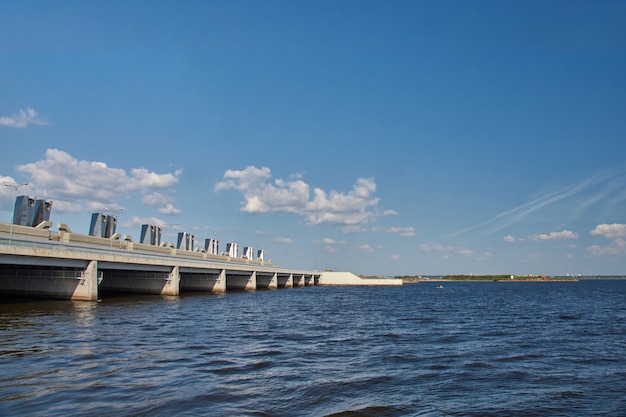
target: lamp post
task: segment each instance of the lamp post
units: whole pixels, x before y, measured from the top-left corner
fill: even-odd
[[[30,185],[28,184],[30,183],[26,182],[19,184],[13,184],[5,182],[3,186],[13,187],[14,189],[14,204],[13,215],[13,219],[11,219],[10,228],[10,240],[12,237],[12,232],[15,215],[15,201],[17,197],[17,192],[20,187]]]

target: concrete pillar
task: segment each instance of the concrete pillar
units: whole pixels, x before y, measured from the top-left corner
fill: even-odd
[[[226,292],[226,270],[222,268],[219,275],[213,288],[213,292],[224,293]]]
[[[175,266],[170,273],[161,291],[161,295],[172,295],[176,296],[180,294],[180,279],[179,266]]]
[[[245,287],[245,290],[256,290],[257,288],[257,282],[256,275],[256,271],[253,271],[249,279],[248,278],[248,282]]]
[[[304,287],[305,285],[304,274],[300,275],[296,276],[298,277],[294,277],[293,282],[294,287]]]
[[[278,287],[278,274],[275,272],[272,277],[268,286],[268,289],[277,289]]]
[[[311,276],[305,277],[305,286],[314,286],[315,284],[314,275],[309,275]]]
[[[294,284],[293,273],[290,273],[286,283],[285,286],[285,288],[293,288]]]
[[[71,300],[92,301],[96,301],[98,298],[98,274],[97,261],[90,261],[86,268],[82,272],[82,277],[77,282],[77,284],[71,296]]]

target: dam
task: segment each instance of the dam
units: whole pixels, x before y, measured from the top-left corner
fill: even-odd
[[[321,273],[313,271],[280,268],[270,262],[258,259],[237,258],[226,255],[213,255],[203,251],[182,250],[172,247],[164,247],[111,238],[103,238],[73,233],[61,224],[58,232],[51,231],[48,226],[34,227],[0,223],[0,294],[96,301],[105,293],[178,295],[182,292],[223,292],[234,290],[276,289],[309,286],[318,284]]]
[[[187,292],[204,292],[221,293],[229,291],[294,288],[318,285],[402,285],[402,280],[382,279],[363,279],[349,272],[323,272],[279,267],[261,257],[253,258],[249,250],[238,258],[236,245],[229,245],[229,251],[219,254],[182,243],[177,247],[172,244],[136,243],[129,237],[114,233],[108,237],[103,237],[73,233],[67,225],[59,224],[56,231],[51,229],[52,223],[45,220],[35,226],[0,223],[0,296],[20,296],[95,301],[108,294],[130,295],[137,294],[177,295]]]
[[[141,228],[140,242],[135,242],[132,236],[116,233],[117,216],[104,213],[92,213],[88,235],[73,232],[67,224],[59,223],[54,230],[50,218],[52,202],[23,195],[16,197],[12,223],[0,223],[0,296],[20,296],[95,301],[108,294],[138,294],[177,295],[186,292],[204,292],[221,293],[229,291],[244,291],[301,287],[320,285],[402,285],[402,280],[378,279],[363,279],[351,273],[328,271],[322,272],[278,267],[271,260],[266,262],[263,250],[258,250],[255,256],[253,247],[244,247],[240,257],[238,243],[228,243],[224,252],[219,252],[219,241],[206,238],[203,246],[196,245],[195,235],[185,232],[178,232],[177,244],[161,240],[163,227],[153,224],[144,224]]]

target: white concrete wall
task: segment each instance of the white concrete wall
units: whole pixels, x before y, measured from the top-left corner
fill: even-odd
[[[384,285],[402,285],[402,279],[363,279],[350,272],[344,272],[326,271],[321,273],[319,280],[319,285],[373,285],[377,286]]]

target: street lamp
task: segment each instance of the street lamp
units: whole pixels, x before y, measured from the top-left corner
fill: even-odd
[[[4,186],[13,187],[14,189],[14,200],[13,219],[11,220],[10,227],[10,240],[12,237],[12,232],[15,215],[15,201],[17,197],[17,192],[20,187],[30,185],[28,184],[30,183],[26,182],[19,184],[13,184],[5,182],[4,181]]]

